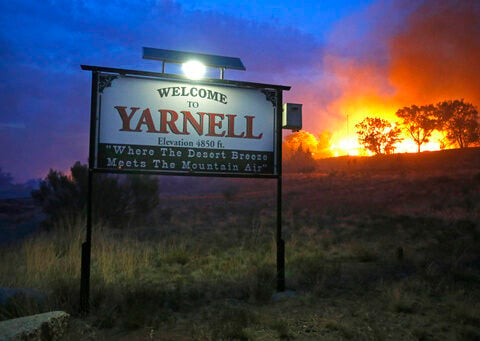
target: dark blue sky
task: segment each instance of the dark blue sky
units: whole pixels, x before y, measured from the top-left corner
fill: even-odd
[[[66,171],[76,160],[87,161],[90,94],[90,73],[80,70],[80,64],[85,64],[158,71],[160,63],[141,59],[141,46],[201,52],[240,57],[247,68],[246,72],[227,71],[226,78],[291,85],[292,89],[286,99],[291,102],[303,103],[305,110],[304,125],[307,130],[318,130],[324,119],[331,120],[341,114],[328,109],[330,104],[342,94],[344,82],[328,61],[335,55],[335,60],[359,63],[367,62],[383,72],[390,62],[388,38],[402,30],[407,17],[426,1],[366,1],[327,0],[323,1],[212,1],[204,0],[182,1],[58,1],[17,0],[0,2],[0,70],[2,77],[0,92],[0,167],[13,175],[16,181],[45,176],[49,168]],[[392,91],[388,78],[379,80],[379,87]]]
[[[236,17],[248,21],[254,20],[259,23],[263,23],[273,25],[292,27],[304,33],[310,34],[319,42],[326,42],[333,25],[341,19],[366,8],[374,0],[337,0],[309,1],[244,1],[240,0],[232,1],[219,1],[196,0],[192,1],[179,1],[188,10],[205,10],[213,11],[221,15],[226,15]]]

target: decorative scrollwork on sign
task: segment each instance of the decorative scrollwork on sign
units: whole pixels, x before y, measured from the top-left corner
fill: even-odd
[[[266,100],[271,102],[274,107],[276,107],[277,96],[276,95],[276,91],[272,90],[269,90],[265,89],[261,92],[264,93],[266,97]]]
[[[99,93],[103,93],[103,90],[108,87],[110,87],[113,80],[117,78],[117,76],[113,75],[100,75],[99,78],[99,83],[98,85],[99,89]]]

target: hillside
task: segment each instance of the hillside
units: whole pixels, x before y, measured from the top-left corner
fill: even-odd
[[[467,149],[451,149],[439,151],[415,153],[407,153],[388,155],[383,155],[371,157],[346,156],[324,159],[317,161],[317,170],[327,172],[335,171],[356,172],[370,171],[373,172],[392,172],[396,173],[409,172],[413,172],[417,173],[422,172],[458,172],[464,170],[480,170],[480,148],[469,148]]]
[[[123,229],[96,224],[93,230],[92,313],[88,318],[76,317],[68,339],[80,339],[93,335],[99,339],[207,340],[230,339],[257,340],[295,339],[302,340],[476,340],[480,338],[480,170],[479,149],[472,149],[372,157],[347,157],[319,160],[313,172],[284,174],[282,219],[286,250],[286,282],[289,293],[284,297],[275,295],[275,271],[276,181],[271,179],[237,179],[170,177],[159,177],[160,184],[165,184],[153,223]],[[52,294],[42,306],[20,301],[0,311],[0,319],[30,312],[61,309],[77,315],[80,251],[80,243],[84,238],[84,219],[59,222],[57,231],[46,232],[10,247],[0,248],[0,281],[4,286],[34,288]]]

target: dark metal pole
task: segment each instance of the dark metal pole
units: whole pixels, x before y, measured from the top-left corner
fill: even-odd
[[[277,183],[277,229],[276,233],[277,253],[277,291],[281,292],[285,290],[285,244],[282,238],[282,109],[283,111],[282,104],[283,101],[282,96],[282,90],[276,90],[277,94],[277,101],[276,105],[277,111],[277,167],[278,174]]]
[[[81,268],[80,299],[80,307],[81,313],[86,314],[89,312],[90,282],[91,258],[92,225],[92,211],[93,205],[92,201],[93,185],[93,174],[95,150],[96,122],[97,94],[98,80],[99,76],[97,71],[93,71],[92,76],[91,111],[90,124],[89,158],[88,163],[87,199],[86,216],[87,214],[86,229],[86,239],[84,243],[82,243]]]
[[[89,310],[90,282],[91,249],[92,229],[92,192],[93,172],[89,168],[88,173],[87,205],[86,240],[82,245],[82,255],[81,274],[80,305],[81,313],[88,314]]]

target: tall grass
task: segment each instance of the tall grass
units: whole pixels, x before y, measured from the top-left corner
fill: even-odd
[[[67,219],[65,218],[54,227],[51,232],[46,232],[32,236],[25,240],[4,248],[0,249],[0,253],[2,261],[0,264],[0,280],[1,286],[11,287],[34,288],[41,290],[49,290],[51,282],[54,280],[66,279],[70,280],[79,278],[80,258],[80,248],[83,237],[83,231],[79,227],[84,224],[79,218]]]
[[[85,223],[83,219],[76,218],[65,218],[55,224],[51,230],[35,235],[16,245],[1,250],[2,262],[0,266],[0,281],[2,286],[13,287],[26,287],[49,291],[52,281],[79,281],[81,261],[81,245],[85,237]],[[113,233],[100,224],[93,227],[92,256],[92,277],[96,280],[100,279],[107,284],[116,282],[120,279],[127,280],[134,280],[137,273],[141,271],[148,266],[155,252],[154,248],[145,248],[139,241],[129,237],[115,237]]]
[[[274,245],[269,243],[260,247],[251,248],[243,242],[232,248],[208,247],[187,239],[165,239],[161,241],[141,241],[132,233],[127,231],[119,232],[97,224],[93,229],[91,275],[91,302],[93,306],[106,314],[119,313],[128,309],[125,305],[131,306],[152,301],[156,301],[156,309],[163,306],[175,310],[196,301],[202,301],[224,297],[243,298],[256,301],[268,300],[274,289]],[[66,310],[73,314],[77,313],[78,307],[81,259],[81,244],[85,237],[85,221],[77,217],[66,217],[60,221],[49,231],[41,233],[15,245],[0,250],[0,287],[31,288],[44,292],[48,297],[47,303],[32,310],[53,309]],[[4,313],[4,318],[12,317],[15,313]]]

